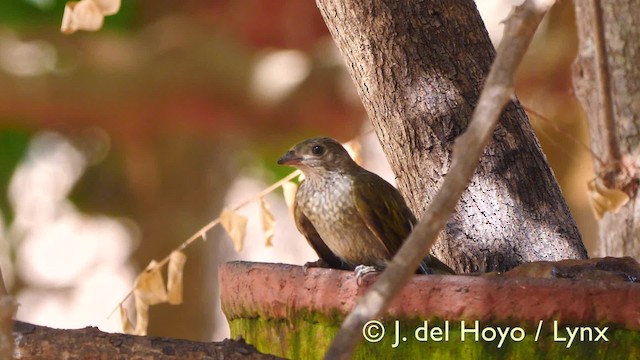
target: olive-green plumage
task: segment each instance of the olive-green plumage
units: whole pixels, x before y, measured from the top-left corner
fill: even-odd
[[[277,163],[293,166],[303,171],[305,178],[297,191],[294,207],[294,215],[297,226],[323,261],[333,268],[353,269],[359,265],[373,266],[377,268],[384,268],[408,236],[417,221],[399,192],[393,186],[377,175],[366,170],[355,163],[340,143],[330,138],[313,138],[297,144],[280,159]],[[434,257],[429,255],[417,270],[422,273],[454,273],[451,269]]]

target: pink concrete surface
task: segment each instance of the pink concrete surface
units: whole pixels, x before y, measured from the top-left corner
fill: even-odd
[[[596,281],[592,280],[582,281],[518,277],[446,275],[416,275],[396,298],[383,317],[390,319],[427,319],[497,321],[509,323],[537,324],[541,320],[559,320],[564,324],[602,324],[615,325],[634,330],[640,330],[640,283]],[[310,268],[305,276],[300,266],[267,263],[231,262],[220,266],[219,276],[221,302],[223,310],[229,319],[258,317],[269,319],[285,319],[291,311],[311,311],[331,315],[337,312],[346,315],[353,307],[357,300],[376,279],[378,275],[368,275],[360,288],[356,283],[353,272],[330,269]]]

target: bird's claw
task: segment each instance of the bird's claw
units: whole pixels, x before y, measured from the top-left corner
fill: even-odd
[[[366,275],[373,272],[378,272],[380,271],[377,267],[373,266],[362,265],[358,265],[354,270],[356,278],[356,282],[358,286],[362,286],[362,278]]]
[[[324,260],[320,259],[312,262],[306,262],[302,267],[303,273],[306,275],[308,271],[308,269],[314,267],[327,268],[329,267],[327,263]]]

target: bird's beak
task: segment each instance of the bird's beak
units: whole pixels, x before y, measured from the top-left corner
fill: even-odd
[[[299,165],[301,162],[302,158],[296,155],[294,151],[290,150],[282,156],[277,162],[280,165],[288,165],[292,166]]]

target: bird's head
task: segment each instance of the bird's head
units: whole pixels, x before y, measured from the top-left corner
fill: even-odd
[[[334,139],[326,137],[314,138],[302,141],[294,146],[278,160],[278,164],[292,166],[300,169],[304,172],[306,176],[313,175],[319,175],[326,172],[337,171],[345,171],[356,165],[344,147]]]

